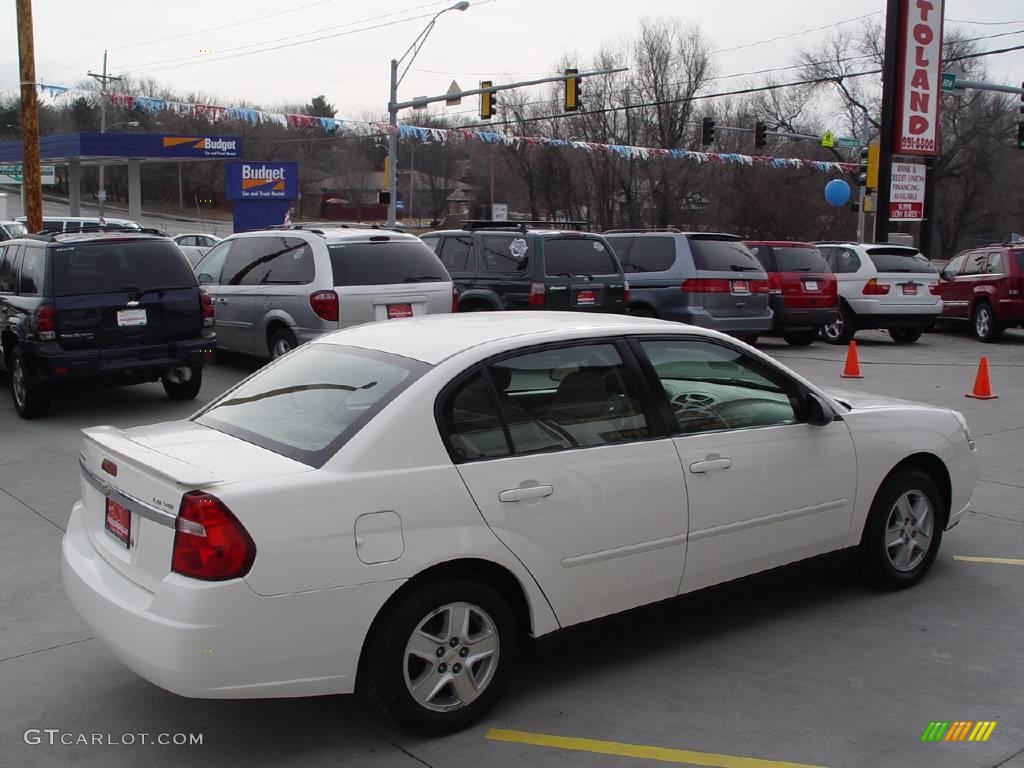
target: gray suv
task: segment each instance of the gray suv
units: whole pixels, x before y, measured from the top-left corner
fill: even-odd
[[[194,267],[199,282],[211,295],[216,311],[218,348],[275,358],[327,332],[363,323],[452,312],[453,292],[452,280],[434,252],[413,235],[371,228],[331,228],[327,224],[317,229],[265,230],[232,235],[212,248]]]
[[[629,314],[681,322],[726,332],[751,343],[772,327],[768,280],[765,270],[738,236],[719,233],[694,233],[675,230],[612,230],[604,234],[622,264],[630,286]]]

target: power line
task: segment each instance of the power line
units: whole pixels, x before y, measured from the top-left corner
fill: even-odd
[[[971,25],[996,26],[1001,26],[1024,23],[1024,20],[1008,21],[974,21],[951,19],[946,18],[947,22]]]
[[[810,29],[779,36],[764,40],[738,45],[733,47],[718,49],[711,51],[711,54],[729,52],[749,48],[783,40],[789,39],[807,34],[840,26],[867,18],[882,13],[882,9],[866,14]]]

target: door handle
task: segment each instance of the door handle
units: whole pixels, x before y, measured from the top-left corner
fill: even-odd
[[[690,464],[690,471],[696,474],[731,468],[732,462],[731,458],[714,457],[708,457],[708,459]]]
[[[215,303],[220,304],[225,304],[227,303],[227,299],[223,298],[217,298],[216,300],[215,298]]]
[[[553,486],[549,485],[537,485],[501,491],[498,495],[499,501],[508,503],[541,498],[549,496],[553,494]]]

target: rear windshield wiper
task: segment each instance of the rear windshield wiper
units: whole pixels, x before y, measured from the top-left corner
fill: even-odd
[[[140,296],[149,293],[154,293],[165,292],[171,290],[178,290],[189,286],[177,285],[150,287],[143,289],[137,285],[131,284],[129,285],[122,286],[121,290],[124,292],[136,294]]]
[[[754,266],[746,266],[742,265],[732,264],[729,268],[734,271],[757,271],[761,268]]]
[[[414,276],[406,278],[402,281],[408,283],[415,282],[438,281],[444,281],[444,277],[433,275],[427,275],[423,276]]]

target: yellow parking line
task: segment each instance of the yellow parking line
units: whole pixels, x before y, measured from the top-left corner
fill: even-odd
[[[761,759],[634,744],[498,729],[490,729],[486,735],[488,740],[525,744],[567,750],[578,751],[674,763],[721,768],[822,768],[805,764]]]
[[[954,560],[969,562],[997,564],[1016,565],[1024,566],[1024,559],[989,557],[952,556]]]

